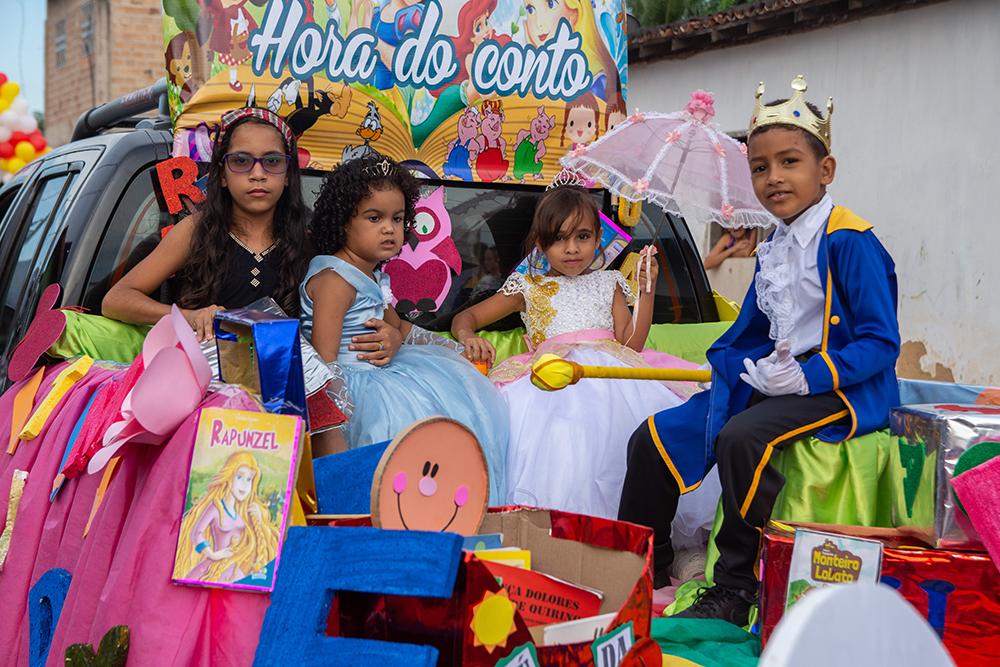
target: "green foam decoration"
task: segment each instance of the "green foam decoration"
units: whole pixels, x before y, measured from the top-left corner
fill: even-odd
[[[990,441],[984,441],[974,445],[964,452],[959,458],[956,463],[952,478],[970,470],[1000,455],[1000,442]],[[953,488],[952,493],[959,508],[967,515],[966,511]]]

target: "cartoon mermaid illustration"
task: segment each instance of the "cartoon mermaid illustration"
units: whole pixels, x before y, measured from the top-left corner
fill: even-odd
[[[205,493],[184,516],[181,525],[174,575],[187,580],[220,583],[233,583],[262,570],[276,557],[279,535],[269,510],[258,497],[261,472],[254,455],[248,452],[237,452],[228,457],[220,470],[212,478]]]
[[[620,83],[618,69],[597,27],[593,7],[590,0],[526,0],[525,4],[526,16],[524,20],[525,41],[534,46],[541,46],[555,36],[560,21],[564,19],[568,22],[572,30],[581,36],[581,48],[586,56],[590,70],[593,76],[593,83],[590,92],[603,101],[611,100],[620,94]]]

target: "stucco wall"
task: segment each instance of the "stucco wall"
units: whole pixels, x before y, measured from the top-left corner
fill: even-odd
[[[788,97],[790,80],[798,73],[805,74],[810,84],[809,98],[824,109],[827,95],[834,96],[833,152],[839,161],[838,175],[831,189],[834,200],[870,220],[896,262],[900,288],[900,324],[904,347],[898,368],[901,375],[1000,385],[1000,130],[1000,3],[993,0],[955,0],[743,46],[705,52],[687,59],[641,63],[630,66],[629,107],[665,112],[683,107],[690,91],[701,87],[716,94],[717,121],[728,131],[744,129],[751,114],[757,81],[766,81],[766,98]]]

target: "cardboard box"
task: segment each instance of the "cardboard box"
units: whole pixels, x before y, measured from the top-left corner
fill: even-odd
[[[895,588],[940,635],[944,644],[959,667],[978,667],[1000,663],[1000,573],[986,554],[963,551],[929,549],[916,543],[909,537],[891,529],[809,524],[785,524],[771,521],[764,532],[760,612],[762,642],[766,643],[785,610],[789,570],[796,526],[806,526],[828,532],[878,539],[884,544],[880,581]],[[895,638],[891,641],[904,641],[906,638]]]
[[[902,406],[892,410],[890,420],[891,432],[898,437],[900,475],[893,488],[893,525],[907,529],[932,546],[947,549],[982,549],[981,540],[961,508],[950,483],[957,470],[961,471],[967,460],[976,456],[977,452],[972,451],[979,443],[1000,441],[1000,409],[983,405],[923,404]]]
[[[631,623],[636,641],[649,636],[651,628],[652,568],[652,533],[648,528],[617,521],[554,511],[504,507],[490,509],[479,531],[484,534],[502,533],[504,546],[518,546],[532,551],[532,569],[603,592],[600,614],[615,614],[604,632]],[[592,664],[591,641],[551,646],[541,646],[546,626],[529,627],[515,610],[512,631],[501,647],[484,640],[475,630],[477,614],[495,595],[507,596],[484,563],[466,551],[453,596],[450,600],[415,599],[381,595],[339,594],[328,627],[329,635],[360,637],[432,645],[440,651],[439,665],[492,665],[526,642],[535,642],[540,665],[565,667]],[[337,518],[313,516],[309,523],[342,526],[370,525],[370,517]]]

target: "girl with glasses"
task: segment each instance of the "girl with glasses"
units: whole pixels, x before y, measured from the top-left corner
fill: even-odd
[[[155,250],[111,288],[102,302],[104,316],[136,324],[153,324],[170,311],[168,306],[148,296],[173,276],[177,276],[176,297],[183,314],[202,341],[212,338],[212,319],[216,310],[243,307],[263,297],[272,297],[290,316],[299,314],[297,288],[304,275],[309,255],[305,225],[306,208],[301,193],[300,174],[294,137],[283,119],[265,109],[249,107],[230,112],[223,117],[208,173],[207,197],[198,212],[180,221],[164,237]]]

